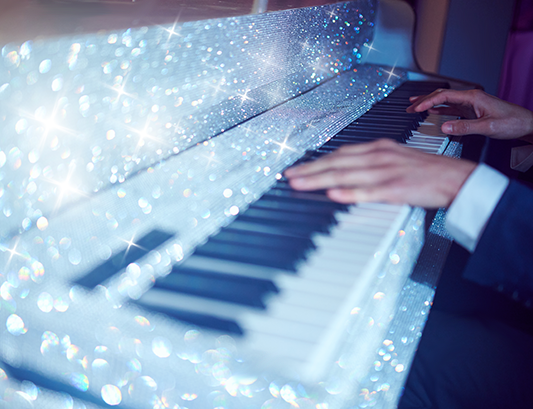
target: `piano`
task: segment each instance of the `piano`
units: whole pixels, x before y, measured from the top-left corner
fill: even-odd
[[[393,15],[410,13],[396,1],[355,1],[269,13],[33,39],[3,45],[0,73],[0,122],[3,134],[0,146],[0,316],[5,325],[0,342],[0,401],[8,407],[131,408],[300,407],[304,408],[395,407],[430,306],[440,265],[450,243],[443,227],[443,209],[425,229],[425,210],[377,203],[346,206],[330,202],[322,192],[293,192],[284,180],[282,171],[298,161],[311,160],[343,145],[387,137],[431,153],[460,156],[461,144],[440,133],[441,117],[406,114],[407,98],[443,87],[465,88],[472,85],[418,74],[408,54],[385,56],[392,35],[395,51],[405,52],[410,31],[385,24]]]

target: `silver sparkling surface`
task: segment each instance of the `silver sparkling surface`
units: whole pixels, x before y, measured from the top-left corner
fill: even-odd
[[[353,353],[342,353],[323,382],[303,383],[299,372],[275,373],[257,371],[253,361],[232,337],[198,329],[123,303],[137,298],[209,236],[227,224],[275,183],[280,173],[309,149],[316,148],[386,95],[405,79],[404,71],[391,78],[383,67],[358,65],[359,49],[371,40],[375,4],[369,0],[262,15],[189,23],[172,27],[152,27],[101,34],[34,41],[3,46],[0,73],[0,275],[0,321],[3,326],[0,358],[14,367],[21,366],[64,383],[103,404],[140,408],[275,407],[338,408],[363,393],[353,384],[369,366],[368,346],[351,344]],[[391,302],[411,266],[403,262],[421,246],[417,236],[400,236],[392,249],[369,300],[353,306],[345,336],[353,341],[362,322],[376,322],[365,330],[371,340],[381,339],[388,320],[380,321],[372,314]],[[154,228],[172,233],[174,237],[90,292],[71,282],[129,246]],[[39,393],[29,384],[10,383],[3,393],[47,406],[48,392]],[[78,407],[78,401],[63,397],[66,407]]]
[[[36,225],[44,227],[50,214],[58,213],[66,204],[81,200],[94,193],[122,183],[126,178],[194,145],[307,91],[353,66],[361,57],[359,51],[372,35],[373,4],[369,1],[234,18],[187,23],[167,27],[157,26],[96,34],[31,41],[3,46],[1,50],[0,89],[2,145],[0,151],[0,222],[3,226],[0,237],[5,238]]]

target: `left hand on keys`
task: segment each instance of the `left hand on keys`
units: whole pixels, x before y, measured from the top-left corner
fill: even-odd
[[[390,140],[383,139],[371,143],[343,146],[335,152],[317,160],[286,170],[285,175],[289,180],[290,185],[297,190],[314,190],[327,189],[327,194],[330,199],[341,203],[374,202],[402,203],[429,208],[449,207],[466,180],[476,167],[474,162],[427,154],[398,144]]]

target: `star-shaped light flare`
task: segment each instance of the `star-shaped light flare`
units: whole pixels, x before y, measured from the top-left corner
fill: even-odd
[[[245,131],[245,135],[248,136],[250,134],[256,134],[257,132],[252,129],[248,123],[246,126],[242,125],[237,126],[244,131]]]
[[[222,162],[214,157],[215,156],[215,152],[213,151],[208,155],[201,155],[201,157],[205,158],[207,162],[206,165],[206,169],[208,169],[213,162],[217,164],[221,164]]]
[[[120,238],[119,236],[119,239],[127,244],[127,247],[125,252],[124,253],[122,260],[123,264],[126,259],[127,255],[131,248],[132,247],[136,247],[147,252],[149,250],[139,245],[135,242],[135,233],[129,240]]]
[[[244,102],[249,100],[252,101],[256,101],[247,95],[250,91],[250,89],[246,89],[244,93],[240,94],[238,92],[236,96],[241,99],[241,107],[244,103]]]
[[[309,39],[306,38],[304,42],[300,43],[300,44],[302,47],[302,51],[305,51],[313,47],[309,44]]]
[[[387,77],[387,82],[389,82],[392,76],[393,77],[399,77],[399,75],[394,73],[395,65],[389,70],[391,71],[383,70],[384,72],[389,74],[388,79]]]
[[[136,94],[127,93],[125,89],[127,81],[127,76],[126,79],[121,83],[123,84],[116,84],[112,86],[106,85],[104,86],[116,92],[117,93],[113,101],[114,102],[119,102],[122,96],[126,96],[136,100],[139,98]]]
[[[225,83],[226,85],[226,80],[227,79],[223,78],[219,81],[216,81],[216,84],[207,84],[216,91],[212,95],[214,98],[219,92],[228,93],[222,87]]]
[[[295,152],[298,150],[294,148],[287,144],[288,139],[290,135],[291,134],[287,134],[284,139],[283,142],[280,142],[271,140],[271,143],[278,145],[280,148],[278,154],[278,160],[285,149],[288,150]]]
[[[166,43],[167,46],[169,42],[173,35],[175,35],[179,37],[183,37],[180,32],[181,31],[181,27],[179,31],[176,31],[176,27],[178,23],[181,14],[181,10],[180,12],[177,16],[173,24],[172,28],[169,28],[171,29],[161,26],[160,26],[163,30],[169,33],[168,36]]]
[[[90,197],[87,193],[82,190],[78,189],[71,181],[72,176],[76,167],[70,165],[66,178],[63,180],[58,180],[46,178],[45,181],[52,184],[58,186],[58,192],[55,205],[52,214],[53,215],[57,213],[61,206],[65,197],[72,194],[83,197]]]
[[[149,139],[157,143],[166,147],[173,147],[174,145],[167,140],[162,138],[157,137],[153,135],[149,132],[150,124],[151,126],[151,121],[149,117],[148,117],[143,128],[144,129],[138,129],[130,126],[122,125],[125,129],[138,135],[139,139],[133,153],[134,156],[137,155],[141,148],[145,144],[145,140]]]
[[[367,48],[368,48],[368,53],[372,52],[373,51],[381,52],[379,50],[373,47],[373,41],[370,45],[365,43],[365,44],[362,45]]]
[[[334,18],[338,16],[337,15],[335,11],[335,6],[331,6],[333,7],[328,11],[325,13],[329,15],[330,19],[330,21],[334,19]]]
[[[10,253],[7,262],[6,260],[5,268],[6,270],[14,256],[24,257],[21,253],[17,252],[17,247],[19,243],[20,239],[20,236],[16,237],[16,238],[12,248],[9,248],[5,246],[0,244],[0,251]]]
[[[55,101],[53,109],[51,114],[47,116],[42,116],[38,114],[34,114],[21,110],[19,113],[19,117],[29,119],[41,124],[44,129],[40,140],[38,145],[40,150],[42,150],[51,131],[54,130],[59,131],[64,134],[72,136],[76,136],[77,134],[76,130],[57,124],[56,117],[59,109],[58,104],[59,98]]]

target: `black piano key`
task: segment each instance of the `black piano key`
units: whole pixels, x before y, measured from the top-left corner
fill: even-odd
[[[203,275],[215,277],[224,276],[229,281],[233,281],[245,283],[252,283],[271,292],[278,293],[279,289],[273,281],[269,279],[255,277],[254,274],[255,266],[245,266],[249,268],[250,273],[246,275],[238,275],[228,271],[222,272],[218,263],[200,263],[201,267],[198,266],[198,256],[191,255],[190,257],[174,267],[170,274],[179,273],[177,274],[197,275]],[[206,258],[202,258],[204,261],[210,259]],[[273,280],[276,275],[272,275]]]
[[[332,203],[330,204],[336,203],[327,198],[326,191],[327,190],[315,190],[313,191],[309,191],[310,195],[312,195],[307,198],[307,200],[311,200],[311,197],[315,197],[318,201],[322,202],[326,201]],[[284,191],[289,191],[293,192],[294,190],[290,185],[288,182],[282,181],[278,181],[278,183],[271,188],[271,192],[274,191],[274,192],[279,190]]]
[[[245,333],[236,321],[224,319],[210,315],[182,310],[171,306],[156,306],[149,304],[143,302],[142,298],[134,302],[137,304],[151,311],[159,312],[181,321],[187,322],[200,327],[204,327],[220,331],[225,333],[229,333],[238,335],[242,335]]]
[[[265,295],[274,291],[267,284],[254,282],[232,282],[227,273],[221,273],[216,267],[220,260],[227,260],[251,268],[271,267],[295,271],[298,264],[314,246],[310,238],[316,232],[327,232],[335,222],[334,215],[336,211],[346,211],[349,207],[331,201],[323,192],[304,192],[294,191],[285,179],[278,183],[258,201],[237,217],[231,225],[223,229],[196,250],[189,260],[203,260],[207,260],[207,271],[187,267],[187,260],[156,285],[173,291],[259,307],[263,307],[262,301]],[[445,85],[440,83],[431,89],[419,84],[405,83],[387,99],[379,103],[368,112],[352,123],[318,150],[307,152],[296,164],[315,159],[348,143],[366,142],[384,137],[404,142],[425,118],[427,113],[408,114],[404,111],[410,105],[409,96],[425,94]],[[231,325],[216,318],[215,324],[207,322],[211,318],[197,313],[194,322],[211,327],[221,327]],[[167,313],[178,318],[191,321],[191,314],[169,308]],[[232,327],[240,329],[237,323],[231,322]]]
[[[382,138],[375,136],[374,137],[368,136],[354,136],[350,138],[340,138],[330,143],[325,144],[321,147],[319,151],[322,152],[330,151],[334,151],[343,146],[346,145],[371,142]],[[403,141],[395,140],[400,143]]]
[[[46,389],[50,391],[55,392],[58,396],[67,394],[71,397],[80,400],[74,407],[85,407],[84,403],[91,407],[106,408],[112,408],[113,406],[106,403],[96,395],[90,393],[82,390],[66,382],[65,383],[37,372],[27,369],[21,366],[12,366],[0,360],[0,368],[5,371],[8,379],[14,380],[20,382],[30,382],[41,389]],[[24,405],[22,407],[42,407],[29,402],[28,406]],[[124,409],[133,409],[132,406],[127,405],[121,406]],[[9,405],[0,405],[5,408],[14,407]],[[9,397],[7,400],[2,399],[6,404],[10,401]],[[13,390],[9,393],[16,393]]]
[[[267,234],[279,235],[283,236],[301,238],[308,238],[312,236],[312,232],[308,229],[289,228],[283,225],[277,225],[265,223],[259,223],[258,221],[242,220],[237,219],[232,222],[231,227],[240,230],[245,231],[256,232],[255,231]]]
[[[108,260],[97,267],[81,278],[75,281],[75,283],[85,287],[92,288],[103,282],[130,264],[136,261],[164,243],[173,237],[173,235],[159,230],[153,230],[138,240],[136,240],[122,251],[116,254]]]
[[[283,238],[280,240],[275,240],[267,235],[263,235],[263,242],[258,238],[253,242],[247,242],[243,239],[235,240],[235,237],[228,239],[224,237],[211,237],[207,243],[213,248],[219,244],[232,248],[236,254],[245,251],[250,254],[245,255],[246,261],[258,254],[257,262],[251,263],[259,265],[278,268],[285,265],[290,266],[287,264],[281,264],[276,261],[274,266],[270,264],[266,264],[262,261],[266,253],[271,254],[281,260],[289,260],[296,262],[306,259],[308,252],[312,248],[309,244],[310,238],[300,238],[303,240],[294,240],[290,242],[291,237],[283,236],[278,235],[276,238]],[[242,231],[233,232],[244,235]],[[286,263],[286,261],[279,261],[282,263]],[[232,257],[231,260],[238,260]],[[207,255],[199,253],[197,255]]]
[[[287,253],[278,249],[268,249],[255,246],[222,242],[215,242],[210,240],[196,249],[194,253],[195,255],[252,264],[291,271],[296,271],[297,264],[300,260],[300,257],[295,257],[296,254]],[[305,253],[303,251],[296,255],[304,257]]]
[[[322,213],[332,214],[341,210],[347,211],[348,206],[332,206],[326,202],[309,202],[295,199],[293,200],[271,200],[270,195],[269,197],[260,199],[251,206],[251,208],[263,208],[275,210],[289,210],[295,212],[305,212],[309,214]]]
[[[393,123],[406,125],[410,125],[414,124],[417,126],[423,119],[422,117],[418,117],[416,114],[411,117],[404,117],[400,115],[393,114],[387,115],[387,113],[369,111],[359,118],[360,121],[383,121],[383,123]]]
[[[301,235],[303,235],[306,237],[310,235],[314,232],[318,232],[327,233],[330,231],[330,227],[335,223],[329,223],[313,222],[312,220],[306,221],[290,222],[290,224],[288,220],[277,220],[270,218],[262,218],[254,216],[248,216],[243,213],[239,218],[239,220],[251,222],[259,224],[264,224],[273,226],[277,226],[278,228],[287,230],[289,229],[293,229]]]
[[[389,131],[387,132],[395,131],[399,132],[406,131],[408,132],[412,130],[410,126],[405,125],[383,124],[378,125],[373,123],[352,123],[351,125],[342,130],[339,134],[344,134],[348,130],[360,130],[383,131]]]
[[[239,216],[239,218],[255,218],[274,221],[275,222],[296,223],[300,223],[319,226],[320,225],[326,225],[335,224],[336,221],[333,215],[323,214],[315,214],[311,215],[303,213],[290,211],[278,211],[274,210],[250,207]]]
[[[315,247],[312,240],[303,238],[297,239],[293,237],[252,232],[244,232],[240,230],[228,228],[225,228],[220,232],[210,238],[211,241],[247,244],[265,248],[280,249],[285,249],[288,251],[297,251],[310,249]]]
[[[242,277],[222,273],[202,272],[179,267],[174,268],[170,274],[156,281],[154,287],[161,288],[174,292],[198,296],[204,298],[226,301],[231,303],[265,309],[264,298],[271,293],[278,293],[279,290],[272,281]]]
[[[382,118],[390,120],[409,122],[411,120],[420,122],[422,117],[417,113],[406,113],[405,115],[399,112],[397,113],[389,112],[385,110],[371,110],[364,114],[364,118]]]
[[[406,128],[410,130],[416,130],[417,128],[416,122],[411,120],[402,120],[390,119],[379,117],[373,117],[370,115],[366,117],[362,116],[356,121],[346,127],[346,129],[350,129],[355,128],[360,124],[371,126],[375,126],[377,128],[388,126],[397,126],[402,128]]]
[[[405,142],[409,138],[407,132],[396,132],[374,131],[370,131],[366,130],[362,131],[353,131],[349,130],[344,132],[336,137],[331,139],[328,143],[330,142],[334,144],[338,143],[337,141],[343,138],[348,139],[351,137],[358,138],[356,137],[371,138],[385,138],[395,140],[401,143]]]
[[[300,191],[280,189],[271,189],[268,194],[269,197],[281,197],[299,199],[305,200],[322,202],[329,203],[335,203],[326,196],[322,194],[318,194],[311,192]]]

